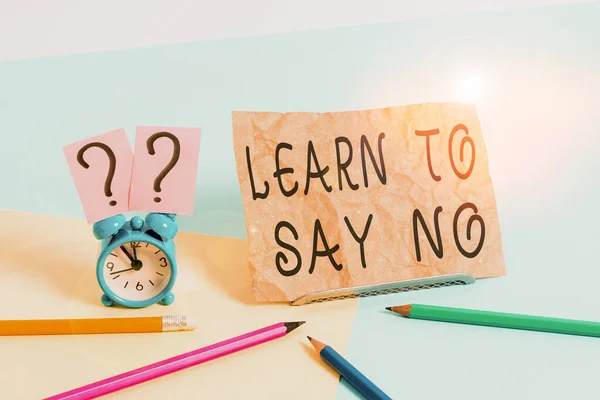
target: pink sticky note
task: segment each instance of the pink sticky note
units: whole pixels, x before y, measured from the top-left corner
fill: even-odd
[[[129,207],[130,211],[162,212],[189,215],[193,213],[201,131],[200,128],[144,127],[136,127],[136,133],[134,158]]]
[[[132,150],[124,129],[117,129],[62,147],[88,222],[93,223],[116,214],[128,212],[128,200],[133,158]]]

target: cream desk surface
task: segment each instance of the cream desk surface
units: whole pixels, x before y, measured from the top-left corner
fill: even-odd
[[[0,337],[0,384],[3,399],[38,399],[59,393],[279,322],[305,320],[305,324],[286,337],[150,381],[103,397],[118,399],[166,399],[210,398],[229,399],[249,398],[334,399],[338,385],[338,376],[323,364],[305,338],[310,335],[327,342],[343,354],[347,347],[357,304],[355,299],[302,306],[256,303],[253,299],[247,260],[247,240],[179,232],[175,240],[177,248],[178,276],[173,291],[176,301],[170,306],[155,305],[140,309],[105,307],[100,301],[102,292],[96,278],[95,265],[100,244],[93,236],[90,224],[79,220],[1,210],[0,216],[3,226],[12,228],[0,230],[2,253],[0,260],[0,290],[4,300],[0,312],[0,319],[43,319],[154,316],[184,314],[195,317],[199,324],[195,331],[163,333]]]

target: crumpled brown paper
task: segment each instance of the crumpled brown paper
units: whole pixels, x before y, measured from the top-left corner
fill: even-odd
[[[309,292],[456,273],[469,273],[478,278],[505,275],[505,268],[497,210],[483,138],[474,106],[450,103],[430,103],[359,111],[322,113],[233,112],[233,137],[238,177],[243,199],[249,245],[249,260],[255,297],[261,301],[291,301]]]

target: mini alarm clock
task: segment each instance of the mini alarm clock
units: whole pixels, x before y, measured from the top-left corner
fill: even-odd
[[[174,302],[174,295],[171,291],[175,282],[177,271],[175,245],[173,241],[178,229],[174,214],[150,213],[144,219],[137,215],[127,221],[124,215],[119,214],[95,223],[93,227],[94,236],[102,242],[96,266],[97,280],[103,292],[101,302],[106,306],[112,306],[116,303],[122,306],[132,308],[141,308],[157,303],[168,305]]]

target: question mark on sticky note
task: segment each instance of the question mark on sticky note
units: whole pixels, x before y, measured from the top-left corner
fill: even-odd
[[[93,142],[87,144],[80,149],[77,154],[77,160],[82,167],[87,169],[91,166],[83,159],[84,154],[88,149],[93,147],[97,147],[104,150],[108,157],[109,161],[109,167],[106,179],[105,180],[104,190],[106,197],[111,197],[112,195],[111,187],[116,167],[116,158],[112,149],[103,143],[97,142]],[[114,206],[118,203],[112,199],[109,203],[110,206]]]
[[[180,152],[180,142],[176,136],[168,132],[159,132],[150,136],[147,140],[147,150],[150,155],[155,155],[154,143],[157,140],[164,137],[169,138],[173,143],[173,152],[171,158],[169,162],[162,170],[155,179],[154,182],[153,188],[155,192],[161,192],[161,184],[164,179],[167,175],[173,168],[179,160]],[[160,202],[161,198],[156,196],[154,199],[155,202]]]

